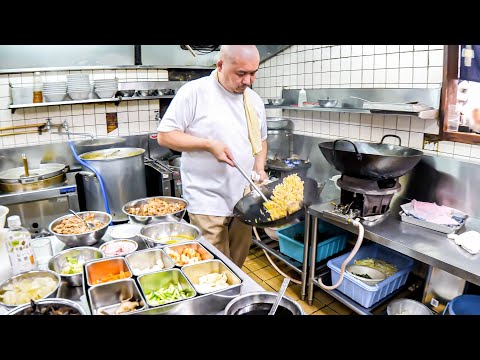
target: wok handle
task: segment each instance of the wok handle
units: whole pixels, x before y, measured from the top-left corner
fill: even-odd
[[[379,143],[382,144],[384,139],[387,137],[394,137],[398,139],[399,141],[399,146],[401,146],[401,138],[399,136],[391,134],[386,134],[388,135],[384,135]]]
[[[362,154],[360,153],[359,152],[355,143],[349,140],[343,139],[338,139],[333,142],[333,152],[335,155],[335,150],[336,144],[337,142],[342,141],[347,142],[353,145],[356,155],[357,159],[360,160],[362,159]]]

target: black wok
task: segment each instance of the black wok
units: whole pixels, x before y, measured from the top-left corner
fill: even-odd
[[[261,228],[266,227],[278,227],[290,222],[296,218],[304,214],[304,207],[294,213],[282,218],[275,220],[267,220],[271,217],[263,205],[264,200],[262,198],[256,191],[252,191],[239,200],[235,206],[233,212],[235,217],[236,217],[245,224]],[[306,207],[310,205],[316,200],[317,200],[321,191],[316,180],[306,177],[301,179],[304,181],[304,199],[303,206]],[[282,182],[282,180],[277,180],[259,188],[268,199],[272,194],[274,187]]]
[[[318,143],[319,147],[326,159],[332,166],[343,174],[352,177],[364,179],[377,180],[400,177],[410,171],[420,160],[423,154],[421,151],[407,147],[401,146],[401,139],[395,135],[385,135],[379,143],[354,142],[347,140],[341,139],[331,142]],[[399,139],[400,145],[384,144],[383,141],[385,137],[395,137]]]

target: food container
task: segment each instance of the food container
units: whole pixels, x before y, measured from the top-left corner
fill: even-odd
[[[183,266],[181,269],[187,278],[194,287],[198,294],[204,294],[221,291],[233,287],[240,287],[242,282],[240,278],[233,273],[224,263],[215,259],[208,260],[198,263]],[[217,288],[213,287],[210,288],[207,286],[200,284],[200,278],[212,273],[216,273],[220,274],[225,273],[227,278],[227,286]]]
[[[103,253],[99,249],[92,247],[78,247],[74,248],[68,249],[57,254],[49,260],[48,267],[51,270],[59,274],[62,280],[66,281],[68,285],[73,286],[82,286],[82,269],[80,272],[72,274],[62,274],[62,270],[71,264],[66,258],[73,258],[81,263],[85,263],[92,260],[99,259],[103,257]],[[81,270],[83,267],[81,264],[80,266]]]
[[[201,235],[201,231],[196,226],[186,223],[174,221],[167,221],[163,222],[155,223],[142,227],[140,234],[145,236],[143,238],[148,247],[155,247],[167,245],[173,245],[190,241],[197,241]]]
[[[35,311],[32,307],[30,303],[25,305],[19,306],[8,312],[7,315],[86,315],[85,309],[79,304],[71,300],[66,299],[62,298],[50,298],[46,299],[35,301]],[[47,310],[53,309],[56,313],[50,314],[49,312],[43,313]]]
[[[35,301],[40,299],[47,298],[52,298],[56,296],[59,287],[61,283],[61,279],[59,275],[53,271],[47,270],[32,270],[15,275],[4,281],[0,286],[0,298],[1,296],[0,304],[7,308],[12,308],[26,304],[29,304],[29,301],[27,301],[13,305],[7,304],[4,302],[3,297],[9,287],[14,286],[23,281],[27,279],[29,280],[33,280],[36,278],[41,278],[46,277],[50,278],[55,282],[55,286],[53,289],[37,299],[34,299]]]
[[[122,280],[95,286],[88,289],[88,294],[93,315],[110,315],[131,314],[136,311],[146,309],[146,304],[134,280],[132,279],[124,279]],[[129,311],[119,313],[121,310],[120,306],[124,306],[129,305]],[[127,303],[121,304],[127,301],[133,302],[129,304]],[[131,304],[136,301],[139,304]]]
[[[127,278],[131,278],[132,276],[131,270],[123,257],[115,257],[109,258],[96,260],[86,263],[85,267],[87,283],[89,286],[93,286],[109,282],[97,282],[99,281],[118,274],[122,272],[126,275]],[[121,280],[122,279],[113,279],[109,281],[116,281]]]
[[[158,304],[149,299],[149,294],[153,292],[157,292],[161,289],[166,289],[170,287],[170,285],[177,286],[180,284],[182,289],[184,289],[187,293],[185,298],[191,298],[197,295],[195,289],[188,280],[180,269],[170,269],[144,275],[137,278],[140,285],[141,291],[148,305],[153,307],[183,300],[185,300],[180,298],[169,300],[168,299],[162,304]]]
[[[115,239],[106,242],[100,246],[100,250],[106,258],[107,257],[124,256],[132,253],[137,250],[138,244],[135,240],[127,239]]]
[[[175,265],[180,267],[185,265],[187,265],[174,260],[176,259],[170,255],[168,252],[173,251],[180,255],[186,249],[192,249],[196,252],[200,254],[201,259],[200,261],[206,260],[210,260],[215,257],[208,251],[198,242],[188,242],[181,244],[177,245],[173,245],[167,246],[163,249],[168,256],[175,262]]]
[[[106,212],[98,211],[86,211],[82,212],[76,212],[81,218],[83,214],[94,213],[94,219],[105,223],[105,226],[101,228],[96,230],[78,234],[59,234],[52,229],[59,224],[60,224],[62,220],[75,216],[70,214],[61,217],[51,222],[48,229],[50,233],[54,234],[60,241],[64,242],[67,246],[71,247],[84,246],[89,246],[95,244],[104,236],[107,231],[109,225],[112,220],[112,216]]]
[[[253,292],[244,294],[235,298],[228,303],[224,311],[224,315],[267,315],[276,299],[278,294],[275,292],[269,292],[264,291],[260,292]],[[304,315],[304,312],[301,306],[296,302],[286,296],[283,296],[277,309],[274,316]]]
[[[174,261],[161,249],[146,249],[148,250],[137,251],[133,253],[126,256],[125,259],[129,266],[134,276],[139,276],[147,273],[156,272],[161,270],[173,268],[175,265]],[[159,259],[164,264],[163,268],[155,269],[150,268],[157,266]],[[138,272],[139,269],[142,272]],[[149,268],[152,270],[147,269]]]
[[[161,221],[180,221],[184,217],[188,203],[187,201],[181,198],[165,196],[158,196],[154,197],[143,198],[131,201],[125,204],[122,208],[123,213],[126,214],[131,222],[139,224],[146,225],[150,223]],[[139,207],[148,203],[148,201],[153,199],[159,199],[165,201],[165,202],[174,204],[179,203],[183,205],[183,209],[173,212],[159,215],[149,216],[136,215],[129,213],[128,209],[132,208]]]
[[[417,301],[410,299],[396,299],[389,303],[387,307],[387,314],[390,315],[433,315],[429,308],[425,305]]]

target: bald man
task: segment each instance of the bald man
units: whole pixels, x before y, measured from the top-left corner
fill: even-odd
[[[267,176],[264,170],[267,151],[267,131],[265,110],[263,101],[250,87],[254,82],[259,65],[259,54],[255,45],[222,45],[217,67],[211,75],[189,82],[181,87],[169,106],[158,128],[158,144],[182,152],[181,174],[184,198],[188,201],[188,211],[191,223],[200,228],[204,237],[241,268],[248,254],[253,229],[233,217],[233,208],[242,197],[248,182],[234,166],[233,159],[247,172],[253,171],[259,175],[259,181],[265,180]]]

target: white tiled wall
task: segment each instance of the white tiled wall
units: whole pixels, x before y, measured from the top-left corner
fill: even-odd
[[[281,97],[283,88],[299,89],[330,88],[440,88],[442,83],[443,63],[443,45],[293,45],[262,64],[253,88],[262,98]],[[416,117],[389,115],[307,111],[303,110],[278,110],[267,109],[267,116],[281,116],[293,118],[295,125],[295,133],[326,138],[349,138],[353,140],[372,141],[379,141],[384,134],[394,134],[400,136],[403,145],[424,150],[428,153],[452,157],[467,161],[480,162],[480,146],[442,141],[436,144],[428,144],[424,146],[424,134],[439,134],[439,127],[436,120],[426,120]],[[394,142],[392,138],[385,142]]]
[[[81,104],[17,109],[12,115],[10,108],[9,83],[26,86],[33,83],[33,73],[23,73],[21,74],[0,74],[0,127],[44,123],[47,118],[51,118],[53,124],[60,124],[66,119],[72,132],[90,133],[97,136],[122,136],[145,133],[155,132],[157,127],[154,110],[159,110],[159,100],[128,101],[120,102],[118,106],[112,103]],[[164,70],[148,69],[130,69],[128,70],[84,70],[80,71],[48,72],[42,73],[42,77],[45,82],[66,81],[66,75],[70,73],[85,73],[90,75],[90,80],[116,78],[120,81],[168,81],[168,72]],[[0,137],[0,148],[6,148],[52,142],[67,141],[65,136],[46,133],[40,134],[22,134]],[[116,112],[118,119],[118,129],[107,134],[106,113]],[[27,128],[13,131],[18,132],[35,130],[35,128]]]

